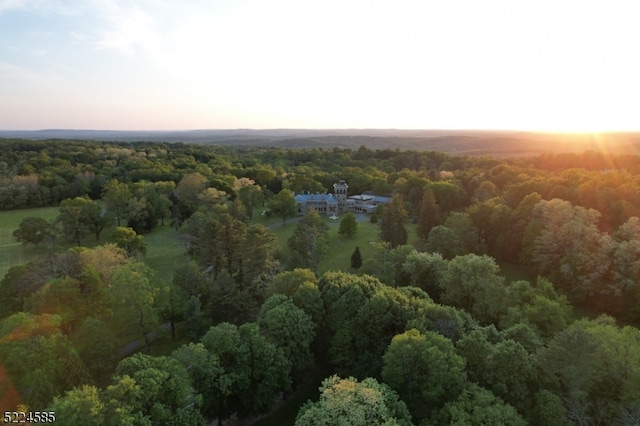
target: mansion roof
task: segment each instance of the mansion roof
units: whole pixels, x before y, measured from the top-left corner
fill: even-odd
[[[297,203],[315,201],[326,202],[330,202],[337,203],[337,200],[333,194],[323,194],[317,193],[313,194],[299,194],[295,195],[295,199]]]

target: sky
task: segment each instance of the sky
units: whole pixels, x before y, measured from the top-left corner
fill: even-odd
[[[147,130],[312,128],[487,129],[559,131],[617,131],[640,130],[640,24],[640,2],[633,0],[389,0],[254,0],[0,0],[0,130],[74,129]]]

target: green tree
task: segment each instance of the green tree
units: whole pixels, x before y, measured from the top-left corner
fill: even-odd
[[[462,207],[466,203],[467,195],[459,183],[447,180],[431,181],[425,186],[425,190],[431,190],[433,193],[442,215],[446,214],[452,210]]]
[[[286,358],[282,349],[277,347],[261,334],[256,323],[248,323],[238,327],[228,323],[222,323],[210,329],[201,340],[205,348],[220,359],[223,370],[223,376],[229,386],[223,404],[221,415],[222,419],[236,411],[242,416],[263,413],[269,410],[278,392],[290,388],[289,377],[291,365]]]
[[[100,382],[109,377],[115,368],[117,361],[119,347],[115,337],[105,322],[89,317],[84,322],[74,337],[72,342],[84,364],[86,365],[89,372],[96,382]]]
[[[429,424],[438,425],[438,424],[467,425],[477,426],[486,425],[524,426],[528,423],[523,419],[515,408],[510,405],[505,403],[501,398],[495,396],[492,392],[481,387],[473,383],[468,383],[466,387],[457,399],[446,403],[439,412],[436,413]]]
[[[335,272],[332,271],[324,273],[318,282],[318,285],[325,310],[324,320],[322,324],[327,336],[334,336],[340,327],[341,327],[351,318],[356,315],[357,311],[374,293],[377,289],[381,288],[383,284],[377,279],[368,275],[359,276],[342,272]]]
[[[425,251],[441,253],[445,258],[451,259],[456,256],[464,255],[470,253],[482,253],[482,249],[478,235],[478,231],[467,214],[456,212],[451,212],[443,224],[432,228],[428,236],[425,247]]]
[[[394,336],[384,356],[384,366],[382,370],[382,378],[392,389],[396,390],[402,399],[407,405],[415,420],[420,420],[427,418],[444,404],[458,397],[466,382],[465,365],[465,360],[456,354],[453,345],[450,340],[438,334],[431,332],[423,334],[414,328],[404,333]]]
[[[456,352],[467,360],[467,371],[470,380],[487,389],[523,413],[529,411],[531,400],[531,392],[539,387],[539,378],[540,374],[535,356],[527,351],[522,345],[514,340],[495,335],[495,330],[492,326],[487,328],[474,330],[456,344]],[[489,340],[500,340],[494,343]]]
[[[640,408],[637,401],[640,395],[640,333],[637,328],[628,326],[621,329],[617,327],[611,317],[601,316],[594,320],[584,320],[577,321],[551,339],[546,347],[538,353],[538,361],[564,402],[567,414],[567,419],[578,424],[623,424],[633,417],[637,418]]]
[[[214,354],[208,351],[202,343],[190,343],[180,347],[172,353],[172,357],[176,359],[187,369],[196,393],[202,395],[202,412],[204,416],[210,419],[219,417],[223,408],[222,404],[228,394],[230,382],[224,374],[219,358]]]
[[[48,281],[35,293],[29,299],[27,306],[32,312],[59,314],[62,319],[62,328],[67,333],[74,333],[80,324],[89,316],[93,316],[97,318],[108,316],[110,300],[102,282],[97,273],[89,268],[77,272],[76,278],[69,275],[63,278],[55,278]]]
[[[187,335],[190,341],[197,341],[204,335],[207,330],[208,321],[207,321],[201,308],[200,296],[190,296],[184,304],[184,316],[185,328],[187,332]]]
[[[538,221],[542,227],[532,241],[531,262],[540,274],[547,276],[576,302],[584,302],[599,293],[602,289],[603,279],[610,269],[612,244],[611,238],[597,228],[600,215],[597,211],[577,206],[572,206],[570,202],[557,199],[540,201],[534,208],[532,222]]]
[[[407,218],[407,213],[404,207],[404,203],[403,198],[399,195],[395,195],[383,211],[381,219],[380,230],[380,239],[389,243],[392,248],[406,244],[408,239],[408,233],[405,227],[405,225]]]
[[[472,196],[472,202],[479,202],[481,203],[499,195],[499,191],[495,184],[488,180],[484,180],[478,187],[474,192]]]
[[[144,337],[146,350],[150,350],[148,334],[159,324],[159,317],[156,305],[159,295],[159,289],[152,282],[151,270],[142,262],[134,262],[126,265],[114,274],[110,290],[113,300],[114,320],[122,326],[125,330],[130,332],[136,329]]]
[[[253,284],[257,287],[259,285],[262,287],[264,281],[268,280],[278,268],[278,262],[274,257],[274,253],[277,248],[277,238],[274,233],[262,225],[258,224],[253,224],[248,226],[246,233],[238,249],[240,253],[239,257],[241,264],[240,270],[243,282],[246,286]],[[264,289],[260,287],[260,292]]]
[[[432,190],[425,190],[420,205],[416,233],[424,241],[426,241],[432,228],[436,226],[440,223],[440,215],[439,208]]]
[[[152,420],[154,424],[193,425],[201,425],[205,424],[199,409],[202,402],[202,395],[196,394],[187,371],[179,361],[171,357],[159,356],[149,356],[138,353],[124,359],[120,362],[112,379],[114,385],[118,384],[121,380],[130,378],[134,380],[137,392],[133,401],[132,411]]]
[[[335,425],[346,426],[358,426],[381,425],[391,426],[398,425],[408,426],[412,424],[410,415],[405,404],[399,399],[398,395],[385,384],[381,384],[372,378],[367,378],[359,382],[352,377],[345,379],[335,376],[324,379],[320,388],[320,399],[316,402],[309,401],[301,407],[296,418],[295,426],[331,426]]]
[[[85,273],[91,272],[96,274],[103,287],[110,287],[113,276],[120,268],[131,261],[127,256],[125,251],[114,244],[110,243],[88,249],[83,249],[76,251],[79,256],[81,265],[85,269]],[[98,291],[98,288],[94,288],[92,291]]]
[[[85,197],[77,197],[73,199],[65,199],[60,203],[59,214],[56,220],[62,227],[62,231],[66,238],[78,245],[81,245],[81,239],[89,233],[93,231],[96,235],[96,239],[99,239],[99,235],[106,225],[106,219],[102,214],[99,204]]]
[[[343,218],[340,223],[339,229],[338,233],[343,236],[345,236],[349,238],[356,235],[357,231],[357,222],[355,217],[352,212],[348,212]]]
[[[317,279],[313,271],[309,269],[296,268],[292,271],[283,271],[274,276],[272,281],[268,288],[267,293],[268,295],[275,294],[282,294],[291,296],[298,291],[299,287],[305,283],[317,284]]]
[[[356,246],[356,247],[350,258],[350,266],[355,269],[359,269],[362,266],[363,262],[362,256],[358,246]]]
[[[291,217],[295,216],[298,209],[296,201],[293,192],[287,189],[283,189],[274,197],[269,200],[268,205],[269,209],[273,214],[282,218],[283,220],[283,225],[285,224],[287,219]]]
[[[0,321],[0,355],[7,381],[13,385],[20,397],[21,401],[33,410],[43,411],[56,395],[90,380],[87,370],[66,336],[60,331],[61,319],[59,315],[44,314],[36,315],[20,312]]]
[[[56,418],[56,424],[60,424],[64,426],[84,425],[95,426],[101,426],[107,424],[105,420],[105,405],[102,399],[102,394],[98,388],[92,385],[83,385],[80,387],[74,388],[68,391],[62,396],[55,397],[48,411],[54,411]]]
[[[570,321],[572,309],[565,296],[557,294],[551,282],[539,276],[533,287],[526,281],[515,281],[509,284],[506,289],[507,312],[500,318],[500,327],[507,328],[522,323],[526,324],[533,328],[540,337],[547,339],[566,328]]]
[[[331,338],[329,350],[330,360],[340,374],[351,374],[357,377],[378,376],[382,367],[382,359],[386,349],[394,336],[406,329],[407,322],[417,316],[417,312],[422,310],[430,301],[425,293],[415,288],[406,288],[398,289],[382,286],[373,293],[367,300],[352,308],[353,313],[343,322]]]
[[[438,253],[429,253],[414,251],[407,256],[402,268],[410,277],[410,285],[420,288],[427,292],[435,301],[440,301],[443,290],[441,283],[447,268],[448,261],[444,259],[442,255]]]
[[[283,349],[286,357],[292,364],[292,376],[296,381],[302,378],[305,372],[313,366],[313,357],[311,351],[311,343],[314,339],[316,326],[309,315],[295,305],[289,297],[277,293],[265,301],[258,317],[258,323],[260,330],[264,334],[279,347]]]
[[[463,308],[482,323],[492,323],[504,309],[505,297],[504,279],[499,273],[499,267],[492,258],[485,255],[481,256],[470,254],[463,256],[459,256],[449,261],[441,283],[443,288],[442,299],[444,303]]]
[[[133,257],[146,254],[147,246],[142,235],[138,235],[131,227],[123,227],[117,226],[114,231],[112,237],[116,245],[124,250],[128,256]]]
[[[640,317],[640,273],[640,219],[631,216],[613,235],[613,246],[611,258],[611,279],[603,291],[611,297],[606,301],[610,310],[612,306],[618,306],[615,312],[630,321],[637,321]]]
[[[300,267],[307,267],[316,271],[321,257],[325,254],[328,248],[328,226],[316,210],[310,209],[305,216],[298,221],[292,235],[287,241],[288,247],[292,250],[296,265]]]
[[[213,406],[220,422],[241,409],[239,397],[249,386],[250,380],[248,370],[252,367],[249,363],[247,349],[236,325],[224,322],[209,329],[206,334],[202,337],[201,341],[208,354],[219,360],[220,368],[219,388],[214,381],[212,389],[217,401],[217,406]],[[206,404],[213,404],[212,400]]]
[[[53,236],[53,232],[52,225],[44,219],[40,217],[26,217],[21,222],[18,229],[13,232],[13,235],[16,240],[24,244],[33,244],[37,247],[42,242]]]
[[[237,181],[236,189],[238,197],[243,204],[250,219],[252,220],[254,208],[263,201],[264,197],[260,186],[255,184],[255,182],[246,178],[242,178]]]
[[[113,179],[105,185],[103,193],[103,198],[107,211],[116,218],[117,226],[122,226],[122,220],[127,218],[129,205],[133,195],[129,187],[126,183],[120,182],[116,179]]]
[[[200,194],[208,187],[208,179],[199,172],[185,174],[179,181],[175,190],[175,194],[179,199],[189,203],[196,203]]]
[[[173,204],[171,197],[176,188],[175,182],[171,181],[156,181],[154,184],[158,196],[154,203],[157,218],[161,220],[161,225],[164,226],[164,222],[166,218],[170,217]]]

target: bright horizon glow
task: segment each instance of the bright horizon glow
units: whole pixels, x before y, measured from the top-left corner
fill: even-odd
[[[255,0],[216,1],[202,0],[0,0],[0,130],[74,129],[157,130],[249,128],[372,129],[494,129],[556,132],[640,131],[640,58],[637,54],[639,4],[631,0],[594,1],[466,0],[335,1]]]

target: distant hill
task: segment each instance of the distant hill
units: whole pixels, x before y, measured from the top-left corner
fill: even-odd
[[[348,129],[315,130],[311,129],[261,129],[188,130],[180,131],[130,131],[50,129],[34,131],[0,131],[0,138],[13,138],[39,140],[58,139],[134,142],[148,141],[153,142],[177,142],[221,145],[266,146],[289,148],[321,148],[325,149],[340,148],[357,149],[363,145],[372,149],[429,150],[461,155],[482,156],[525,156],[545,153],[582,152],[586,150],[601,151],[618,154],[626,153],[640,155],[640,133],[573,134],[553,133],[540,133],[517,131],[451,130]]]

